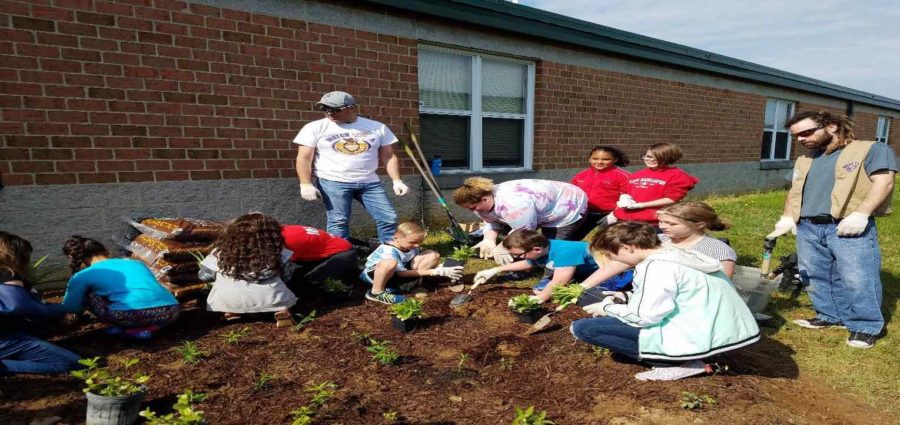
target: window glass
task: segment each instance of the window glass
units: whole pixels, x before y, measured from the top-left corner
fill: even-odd
[[[459,110],[471,110],[471,81],[470,58],[466,56],[429,50],[418,50],[418,62],[419,70],[418,75],[421,107],[432,109]]]

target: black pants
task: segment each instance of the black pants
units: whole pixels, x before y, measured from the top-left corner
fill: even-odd
[[[566,240],[579,241],[584,239],[590,232],[594,230],[597,226],[610,212],[589,212],[584,218],[580,226],[569,234],[569,238]]]
[[[297,266],[292,276],[290,286],[294,287],[301,284],[311,283],[315,285],[319,285],[329,278],[338,279],[344,281],[351,281],[358,275],[357,262],[358,258],[356,250],[351,248],[351,249],[335,254],[322,260],[310,261],[300,261],[294,262]]]

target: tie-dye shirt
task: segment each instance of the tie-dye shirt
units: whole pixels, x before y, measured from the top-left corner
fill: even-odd
[[[557,181],[533,179],[524,179],[505,182],[494,186],[494,209],[487,213],[476,213],[485,223],[485,230],[499,230],[491,224],[506,224],[514,230],[523,229],[535,230],[541,227],[561,227],[575,223],[585,214],[588,202],[587,194],[575,185]]]

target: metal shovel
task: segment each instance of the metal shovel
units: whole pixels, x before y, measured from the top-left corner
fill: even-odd
[[[566,307],[563,305],[558,307],[553,311],[543,316],[533,323],[530,329],[525,333],[529,335],[538,332],[542,330],[549,325],[552,321],[552,317],[564,309]]]
[[[487,279],[477,279],[474,283],[468,292],[464,294],[460,294],[454,297],[451,301],[450,306],[453,307],[457,307],[466,303],[470,302],[473,298],[472,294],[475,288],[476,288]]]

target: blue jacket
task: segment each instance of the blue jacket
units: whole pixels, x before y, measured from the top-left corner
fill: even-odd
[[[4,283],[0,283],[0,334],[9,332],[29,330],[35,322],[48,322],[59,320],[65,313],[59,304],[45,304],[33,293],[23,287]],[[5,282],[11,280],[18,280],[9,275],[4,275],[0,282]]]

